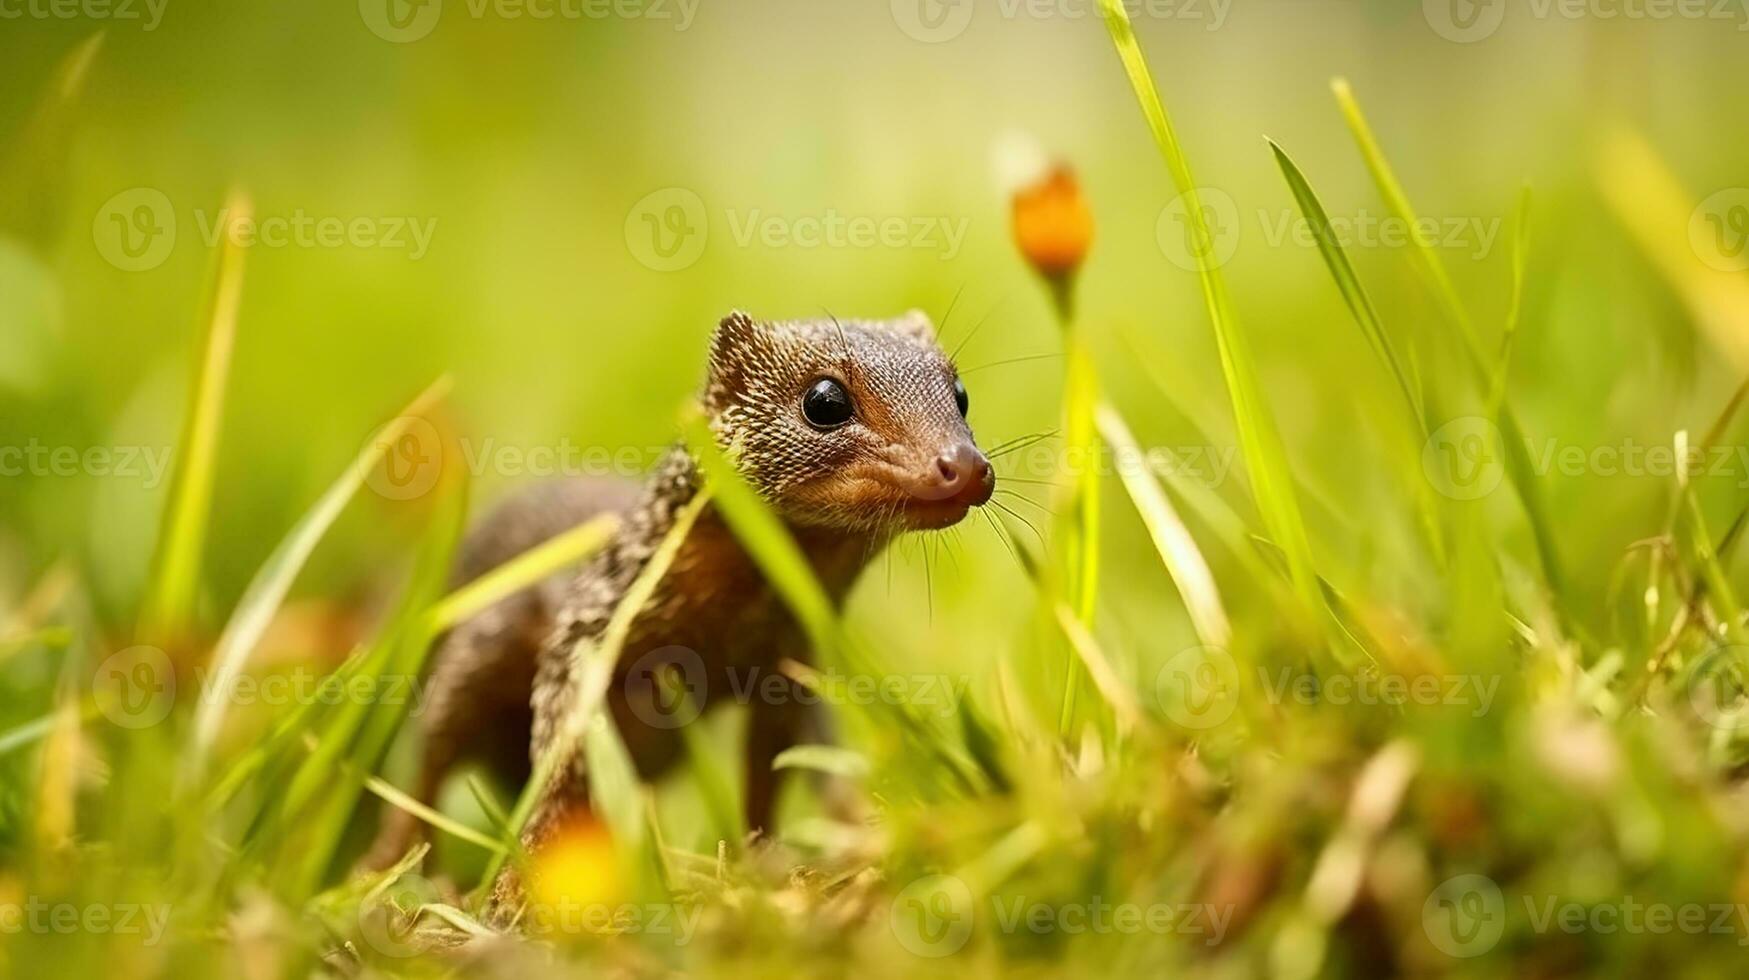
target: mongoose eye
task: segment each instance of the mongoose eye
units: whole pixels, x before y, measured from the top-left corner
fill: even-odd
[[[822,430],[836,428],[851,420],[853,409],[849,394],[839,382],[830,378],[822,378],[814,383],[803,396],[802,409],[804,417],[811,426]]]
[[[969,408],[969,397],[962,380],[956,377],[954,381],[954,391],[955,403],[962,418],[966,416]]]

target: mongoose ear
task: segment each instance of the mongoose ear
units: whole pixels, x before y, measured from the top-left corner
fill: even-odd
[[[764,329],[747,313],[738,310],[730,313],[721,320],[711,339],[706,394],[707,408],[714,408],[723,401],[722,397],[744,389],[742,382],[749,365],[754,361],[765,340]]]
[[[925,343],[933,344],[937,341],[935,327],[928,314],[919,309],[911,309],[892,322],[896,331]]]

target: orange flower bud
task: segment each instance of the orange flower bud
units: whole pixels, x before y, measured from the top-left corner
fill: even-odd
[[[1061,279],[1074,272],[1083,260],[1092,242],[1093,224],[1090,209],[1072,172],[1066,166],[1056,165],[1043,179],[1016,191],[1012,199],[1012,221],[1014,238],[1022,254],[1040,274],[1049,279]]]

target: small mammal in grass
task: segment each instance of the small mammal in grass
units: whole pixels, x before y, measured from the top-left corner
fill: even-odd
[[[741,474],[784,521],[834,602],[840,602],[869,560],[902,532],[950,527],[990,499],[996,478],[966,422],[967,392],[926,315],[916,311],[895,319],[762,322],[736,311],[721,321],[712,338],[702,406],[718,445],[735,448]],[[431,804],[447,771],[463,759],[480,759],[519,783],[556,737],[575,699],[570,652],[578,640],[597,636],[701,483],[695,461],[682,446],[667,453],[644,484],[581,478],[539,486],[499,507],[468,534],[456,577],[465,582],[599,513],[616,513],[621,523],[612,540],[572,577],[560,576],[507,598],[450,631],[434,653],[433,695],[423,718],[423,752],[413,796]],[[703,666],[692,696],[703,710],[728,699],[730,670],[775,674],[783,659],[811,662],[803,632],[714,508],[707,504],[627,636],[605,703],[642,778],[653,779],[680,758],[684,743],[659,700],[669,692],[628,672]],[[770,831],[778,778],[771,761],[815,725],[804,698],[753,698],[745,750],[745,819],[751,831]],[[572,751],[527,825],[522,843],[532,851],[589,802],[581,747]],[[382,868],[398,860],[423,830],[417,817],[390,807],[365,864]]]

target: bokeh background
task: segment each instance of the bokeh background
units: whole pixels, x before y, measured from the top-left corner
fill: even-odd
[[[1170,384],[1227,446],[1224,390],[1194,275],[1172,263],[1160,244],[1182,230],[1163,210],[1175,197],[1090,2],[1030,6],[782,2],[653,6],[636,16],[504,16],[520,8],[448,3],[404,10],[438,18],[413,42],[385,41],[353,4],[249,7],[168,0],[158,20],[7,19],[0,118],[14,132],[27,121],[55,62],[96,29],[105,34],[80,105],[50,250],[29,257],[8,246],[0,443],[172,445],[211,262],[207,236],[232,188],[247,191],[259,217],[407,219],[430,226],[429,248],[292,245],[251,251],[224,436],[210,579],[214,608],[226,608],[282,532],[382,419],[437,374],[450,372],[467,432],[513,446],[662,444],[673,432],[674,407],[698,382],[707,331],[730,308],[773,317],[948,310],[947,338],[987,321],[960,357],[966,368],[1060,349],[1047,302],[1013,252],[995,147],[1021,131],[1078,169],[1099,234],[1078,294],[1085,328],[1121,399],[1145,419],[1154,381]],[[1388,546],[1394,504],[1379,497],[1363,390],[1389,384],[1383,372],[1351,370],[1366,357],[1314,248],[1276,231],[1296,211],[1261,137],[1272,136],[1294,154],[1336,218],[1385,215],[1327,89],[1333,76],[1350,78],[1423,215],[1493,229],[1492,248],[1473,232],[1442,254],[1484,325],[1505,315],[1510,210],[1524,182],[1536,191],[1536,241],[1513,393],[1533,435],[1586,446],[1633,437],[1650,444],[1713,417],[1732,381],[1601,204],[1595,177],[1605,127],[1632,125],[1661,150],[1698,198],[1743,183],[1739,90],[1748,19],[1600,20],[1508,11],[1495,33],[1471,44],[1446,39],[1418,3],[1198,2],[1137,8],[1135,20],[1203,183],[1231,195],[1241,228],[1228,270],[1298,472],[1371,534],[1327,523],[1317,544],[1363,573],[1366,549]],[[4,572],[15,585],[56,557],[76,555],[106,609],[127,609],[140,590],[161,488],[82,478],[0,479]],[[1043,357],[972,375],[976,427],[986,442],[1052,427],[1060,363]],[[1660,489],[1649,479],[1602,498],[1564,488],[1557,472],[1548,488],[1556,510],[1596,530],[1571,562],[1594,587]],[[106,201],[135,187],[159,190],[175,213],[174,247],[145,272],[116,269],[97,247]],[[786,244],[743,234],[750,220],[834,215],[938,222],[916,247]],[[703,204],[702,250],[686,268],[658,272],[639,260],[635,211],[647,194],[679,187]],[[1355,245],[1353,255],[1388,318],[1408,330],[1437,322],[1397,251]],[[324,545],[312,581],[369,577],[393,529],[365,511]],[[1193,445],[1163,417],[1145,442]],[[515,479],[486,469],[476,496],[492,497]],[[1139,372],[1127,335],[1153,360]],[[964,228],[956,251],[939,229]],[[1136,606],[1158,585],[1140,579]]]
[[[15,166],[0,254],[0,447],[134,447],[162,455],[178,442],[213,263],[212,229],[233,193],[247,195],[257,220],[339,221],[367,232],[249,248],[202,583],[201,620],[215,630],[277,541],[388,417],[440,374],[454,379],[446,414],[479,451],[650,448],[674,438],[678,409],[700,381],[709,330],[733,308],[770,318],[932,313],[966,372],[975,430],[987,445],[1058,425],[1062,338],[1047,294],[1016,253],[1008,225],[1016,162],[1037,151],[1072,167],[1093,210],[1097,237],[1078,281],[1075,325],[1143,445],[1197,450],[1232,467],[1210,484],[1244,514],[1251,508],[1209,318],[1183,243],[1182,207],[1091,0],[772,0],[256,3],[135,0],[132,18],[0,0],[0,133],[26,133],[58,63],[102,31],[54,167]],[[1749,82],[1749,5],[1727,4],[1644,18],[1602,1],[1572,16],[1562,4],[1162,0],[1131,5],[1132,20],[1213,212],[1220,256],[1304,496],[1320,572],[1371,607],[1438,625],[1446,607],[1378,420],[1397,395],[1354,328],[1263,137],[1290,151],[1335,218],[1355,223],[1348,251],[1392,332],[1427,339],[1447,330],[1405,252],[1368,234],[1388,215],[1331,95],[1332,78],[1348,78],[1421,215],[1440,223],[1439,254],[1490,345],[1511,306],[1513,212],[1526,185],[1533,199],[1522,325],[1512,356],[1508,392],[1536,449],[1654,446],[1710,425],[1749,366],[1731,361],[1629,234],[1601,191],[1624,132],[1653,148],[1701,209],[1673,237],[1712,227],[1732,257],[1749,241],[1742,94]],[[848,615],[896,667],[945,664],[976,677],[1003,659],[1025,664],[1047,711],[1062,663],[1018,624],[1027,579],[986,525],[970,524],[947,547],[910,539],[853,596]],[[101,628],[125,636],[141,599],[167,486],[146,476],[0,475],[0,621],[58,561],[76,568]],[[333,663],[398,586],[428,516],[417,503],[365,492],[320,545],[291,599],[318,627],[275,631],[268,653]],[[1541,474],[1581,626],[1608,635],[1612,576],[1630,543],[1657,533],[1670,505],[1671,473],[1564,472]],[[1100,629],[1138,678],[1197,639],[1133,511],[1109,482]],[[0,724],[42,715],[59,666],[33,655],[0,673]],[[1492,540],[1517,590],[1535,574],[1529,529],[1504,485],[1490,497]],[[1206,549],[1239,625],[1270,631],[1272,602],[1220,548]],[[1735,456],[1700,498],[1715,530],[1739,513],[1749,461]],[[832,221],[901,221],[904,242],[796,241]],[[535,477],[502,456],[471,468],[476,507]],[[1423,361],[1423,373],[1460,375],[1460,364]]]

